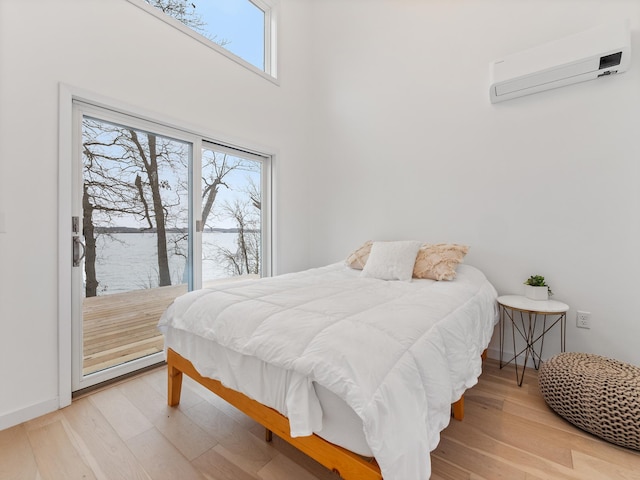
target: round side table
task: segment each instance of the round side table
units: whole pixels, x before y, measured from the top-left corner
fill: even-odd
[[[561,352],[565,352],[566,342],[566,314],[569,309],[568,305],[562,302],[553,300],[533,300],[521,295],[504,295],[497,298],[500,312],[500,368],[514,363],[518,385],[522,385],[525,371],[529,358],[531,358],[535,369],[539,369],[544,342],[545,334],[556,325],[560,324],[560,334]],[[505,325],[508,320],[512,326],[513,356],[508,360],[504,360]],[[526,346],[517,352],[516,344],[516,332],[524,341]],[[521,372],[518,365],[518,358],[524,354],[524,361]],[[540,323],[542,324],[541,330],[535,331]]]

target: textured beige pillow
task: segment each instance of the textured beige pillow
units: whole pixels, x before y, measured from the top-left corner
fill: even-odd
[[[425,244],[419,249],[414,267],[413,274],[413,278],[423,278],[437,280],[451,280],[455,278],[457,265],[462,262],[469,249],[468,246],[453,244]]]
[[[372,247],[373,241],[367,241],[361,246],[347,257],[345,264],[351,268],[361,270],[363,269],[367,261]]]
[[[423,278],[437,280],[451,280],[455,278],[457,265],[462,262],[469,249],[469,246],[454,244],[423,244],[418,253],[414,267],[413,274],[413,278]],[[347,257],[345,264],[351,268],[362,270],[369,257],[373,241],[367,241]]]

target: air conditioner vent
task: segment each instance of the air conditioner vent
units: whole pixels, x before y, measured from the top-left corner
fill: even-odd
[[[628,20],[621,24],[601,26],[502,58],[491,64],[490,100],[494,103],[571,84],[626,71],[629,66],[631,50],[630,33],[630,24]]]

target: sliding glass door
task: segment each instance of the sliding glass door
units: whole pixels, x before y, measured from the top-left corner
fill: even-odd
[[[265,208],[265,193],[269,188],[267,157],[206,141],[189,133],[78,102],[74,106],[75,138],[72,233],[73,262],[72,279],[73,391],[78,390],[162,361],[163,338],[156,326],[162,313],[174,298],[205,283],[218,282],[233,276],[264,274],[268,243],[264,220],[269,218]]]
[[[194,138],[134,119],[78,104],[75,117],[78,131],[74,212],[72,224],[74,256],[73,289],[74,319],[73,324],[74,348],[74,391],[162,360],[163,339],[156,327],[160,314],[175,297],[194,287],[193,277],[194,251],[190,173],[193,167]]]

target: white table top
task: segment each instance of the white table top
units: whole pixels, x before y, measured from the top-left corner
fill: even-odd
[[[504,295],[497,298],[498,303],[506,307],[518,310],[540,313],[545,313],[558,314],[567,312],[569,310],[569,306],[562,302],[554,300],[533,300],[521,295]]]

